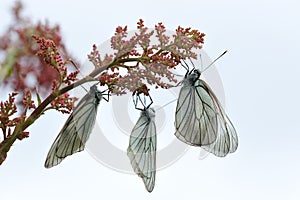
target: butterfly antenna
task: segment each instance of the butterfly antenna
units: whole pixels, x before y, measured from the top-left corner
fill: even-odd
[[[179,74],[177,74],[173,73],[174,76],[183,77],[183,75]]]
[[[219,59],[225,54],[227,53],[227,50],[225,51],[219,56],[211,63],[205,68],[204,68],[202,72],[206,71],[210,66],[211,66]]]
[[[174,99],[167,103],[155,110],[156,111],[160,110],[172,103],[178,100],[178,98],[177,98],[175,99]]]
[[[82,75],[76,63],[71,59],[69,59],[69,60],[76,69],[78,72],[79,70],[79,74],[83,77],[84,77],[83,73]]]
[[[203,66],[202,54],[200,54],[199,57],[200,57],[201,67]]]
[[[82,75],[76,63],[71,59],[69,59],[69,60],[76,69],[78,72],[79,70],[79,74],[83,77],[84,77],[83,74]],[[85,88],[81,85],[80,84],[81,88],[82,88],[87,92],[88,92],[86,88]]]

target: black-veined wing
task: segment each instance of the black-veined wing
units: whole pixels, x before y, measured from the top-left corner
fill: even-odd
[[[179,95],[176,108],[175,121],[175,126],[176,130],[175,134],[177,138],[186,143],[190,145],[199,146],[207,145],[211,144],[216,141],[217,135],[217,119],[216,106],[205,87],[199,79],[200,74],[196,69],[193,72],[186,75],[181,89]]]
[[[205,87],[210,96],[213,100],[217,108],[216,112],[218,113],[218,135],[216,141],[212,144],[206,146],[202,146],[202,148],[211,153],[219,157],[223,157],[227,155],[228,153],[232,153],[235,152],[238,146],[238,140],[237,133],[232,123],[222,107],[216,96],[213,92],[211,88],[202,80],[200,80]]]
[[[155,112],[153,108],[148,108],[140,112],[141,114],[138,120],[131,133],[130,137],[129,146],[127,150],[127,154],[130,159],[133,168],[135,173],[140,177],[141,177],[148,192],[152,192],[155,184],[156,166],[156,146],[157,144],[155,120]]]
[[[80,151],[84,150],[85,145],[91,133],[95,123],[97,108],[102,98],[102,93],[98,90],[96,84],[90,88],[90,90],[79,102],[67,120],[51,147],[49,151],[44,165],[47,169],[57,165],[66,157]]]

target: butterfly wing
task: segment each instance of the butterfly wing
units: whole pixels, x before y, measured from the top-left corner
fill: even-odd
[[[74,109],[72,113],[67,120],[51,147],[49,151],[44,165],[47,169],[57,165],[66,157],[75,153],[83,150],[86,143],[91,133],[95,123],[97,108],[102,97],[101,93],[97,90],[96,86],[92,86],[89,92],[85,95]]]
[[[190,145],[196,146],[200,146],[212,144],[216,140],[217,136],[217,119],[216,106],[213,100],[210,96],[208,92],[200,80],[198,79],[194,81],[188,76],[184,80],[183,86],[180,91],[179,96],[177,103],[175,118],[175,125],[176,129],[175,136],[184,142]]]
[[[137,175],[141,177],[148,192],[152,192],[155,184],[156,166],[156,128],[154,120],[154,110],[150,108],[144,111],[142,111],[141,115],[133,129],[130,136],[129,146],[127,150],[127,154],[131,162],[132,167]]]
[[[227,155],[228,153],[232,153],[235,152],[238,146],[238,140],[237,133],[232,123],[229,118],[226,114],[220,103],[210,87],[202,80],[200,80],[203,86],[216,105],[216,111],[218,114],[218,135],[216,141],[210,145],[202,146],[202,148],[211,153],[219,157],[223,157]]]

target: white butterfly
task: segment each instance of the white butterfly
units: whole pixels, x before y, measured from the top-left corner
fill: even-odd
[[[98,91],[97,86],[93,85],[90,90],[79,102],[65,123],[62,129],[55,140],[51,147],[49,151],[44,165],[47,169],[57,165],[62,162],[64,158],[77,152],[84,150],[85,145],[91,133],[94,126],[96,117],[97,111],[98,106],[103,97],[102,92]]]
[[[190,145],[199,146],[211,153],[217,156],[222,157],[226,156],[229,153],[235,152],[238,146],[238,139],[236,131],[232,123],[229,119],[213,91],[204,80],[200,79],[201,71],[194,69],[187,72],[182,83],[183,85],[180,91],[176,109],[175,120],[176,135],[178,139]],[[211,65],[226,52],[225,52],[215,60]]]
[[[156,172],[156,158],[157,140],[156,135],[155,114],[155,110],[149,106],[152,104],[152,99],[150,104],[142,109],[136,108],[142,111],[141,112],[140,116],[131,133],[129,142],[129,146],[127,150],[127,154],[131,162],[132,167],[137,175],[142,178],[147,191],[150,192],[154,189]]]

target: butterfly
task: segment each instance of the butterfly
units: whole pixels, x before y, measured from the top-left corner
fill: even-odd
[[[235,152],[238,146],[238,140],[237,133],[232,123],[212,90],[204,80],[200,79],[201,73],[198,69],[193,68],[191,71],[188,70],[182,82],[182,86],[180,90],[175,113],[175,130],[176,128],[175,136],[183,142],[193,146],[199,146],[211,153],[219,157],[223,157],[230,153]],[[225,52],[206,68],[206,69],[211,65],[226,52]],[[187,67],[189,66],[185,63]]]
[[[104,94],[98,90],[96,84],[91,86],[89,91],[79,102],[76,106],[71,114],[68,118],[51,147],[49,151],[44,165],[47,169],[57,165],[62,162],[62,160],[68,156],[80,151],[84,150],[85,145],[91,133],[95,123],[98,105],[102,99],[108,100],[103,97]]]
[[[132,167],[137,175],[142,178],[146,189],[148,192],[152,192],[154,188],[155,184],[156,168],[156,159],[157,139],[156,135],[155,114],[155,110],[150,107],[153,102],[150,96],[151,102],[147,107],[143,103],[144,109],[137,108],[137,101],[134,101],[135,104],[135,108],[141,111],[140,116],[137,122],[131,132],[128,149],[127,150],[127,154],[131,162]],[[138,99],[142,102],[139,96],[136,100]]]

